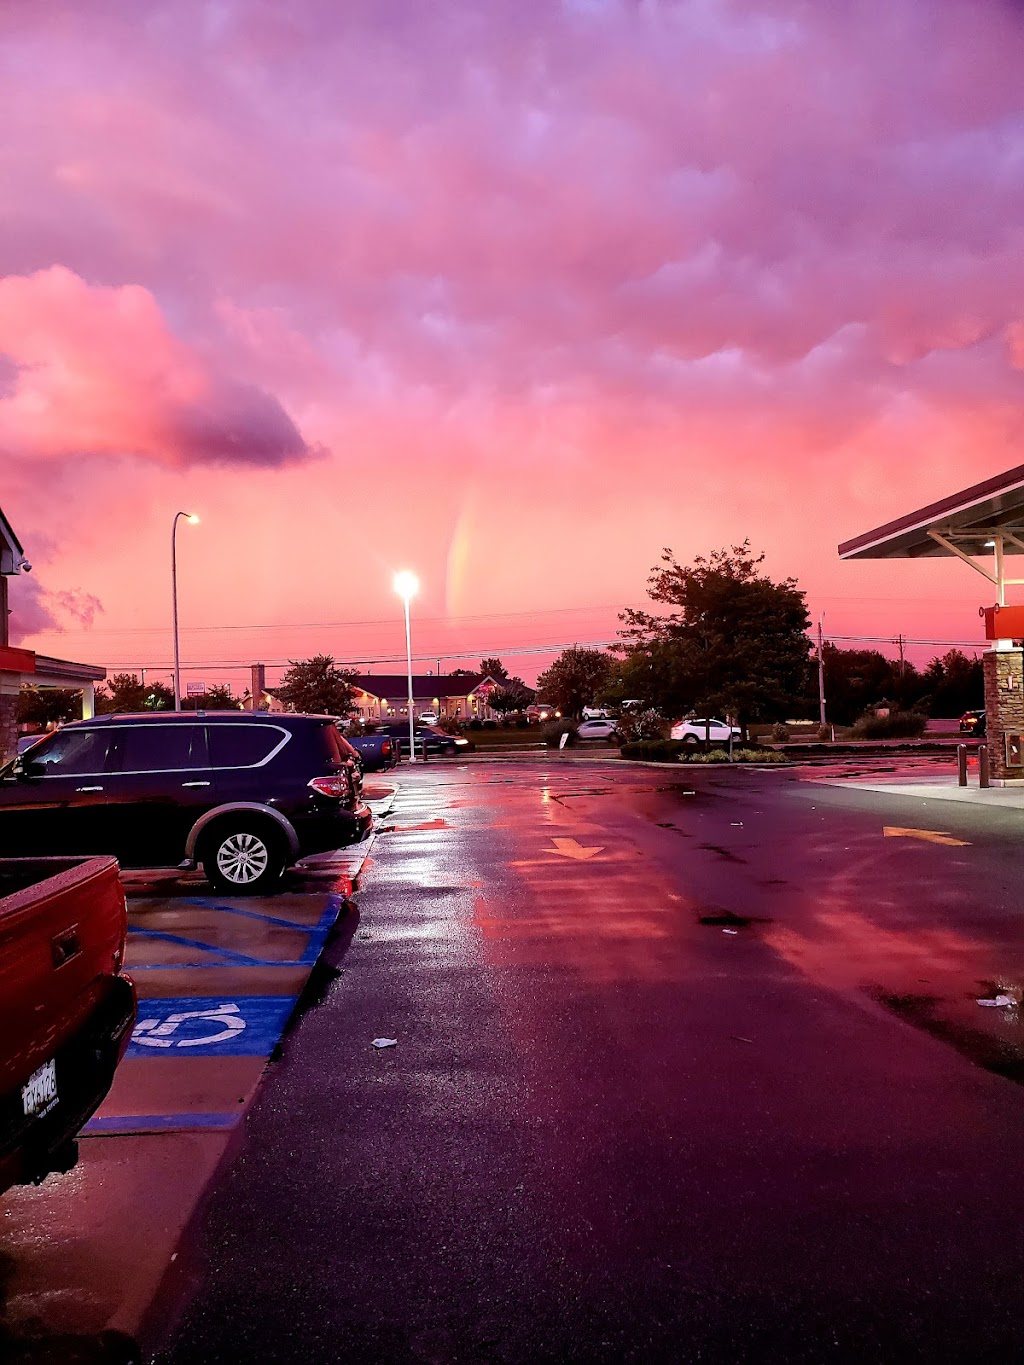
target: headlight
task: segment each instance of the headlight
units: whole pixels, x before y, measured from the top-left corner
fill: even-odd
[[[456,745],[467,746],[469,741],[463,738],[459,738],[455,740]]]

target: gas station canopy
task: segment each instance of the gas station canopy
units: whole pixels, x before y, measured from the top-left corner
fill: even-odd
[[[996,588],[996,603],[983,611],[987,638],[1008,643],[1014,639],[1024,639],[1024,605],[1006,606],[1006,586],[1024,584],[1024,579],[1005,576],[1004,556],[1024,553],[1024,466],[1020,466],[840,544],[840,559],[904,559],[955,555],[986,579]]]
[[[1024,553],[1024,469],[1022,465],[842,543],[839,547],[840,559],[887,559],[958,555],[983,572],[970,556],[991,556],[998,547],[999,555]]]

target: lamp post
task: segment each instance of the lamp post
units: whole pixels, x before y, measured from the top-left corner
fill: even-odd
[[[396,592],[403,600],[404,607],[407,653],[408,705],[410,756],[410,763],[416,762],[413,708],[413,682],[411,649],[410,600],[418,592],[419,582],[415,574],[409,571],[401,571],[395,575],[393,585]]]
[[[172,538],[171,557],[172,579],[173,629],[174,678],[174,706],[176,711],[181,711],[180,668],[177,590],[176,557],[176,530],[179,519],[183,517],[191,524],[196,524],[200,521],[197,515],[180,511],[175,514],[172,526]]]

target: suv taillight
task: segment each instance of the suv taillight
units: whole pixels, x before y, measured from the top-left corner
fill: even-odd
[[[389,756],[391,752],[391,743],[390,739],[385,739],[382,744],[381,749],[383,757]]]
[[[342,799],[350,796],[350,787],[347,774],[340,774],[332,776],[316,777],[309,781],[308,786],[318,794],[337,799]]]

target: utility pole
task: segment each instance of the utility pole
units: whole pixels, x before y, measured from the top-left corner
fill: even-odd
[[[819,617],[817,634],[818,648],[818,674],[819,696],[819,722],[823,728],[826,724],[826,704],[824,674],[823,647],[823,620],[824,612]]]
[[[899,667],[901,680],[903,678],[905,670],[904,643],[904,638],[900,632],[897,637],[898,650],[899,654]]]

